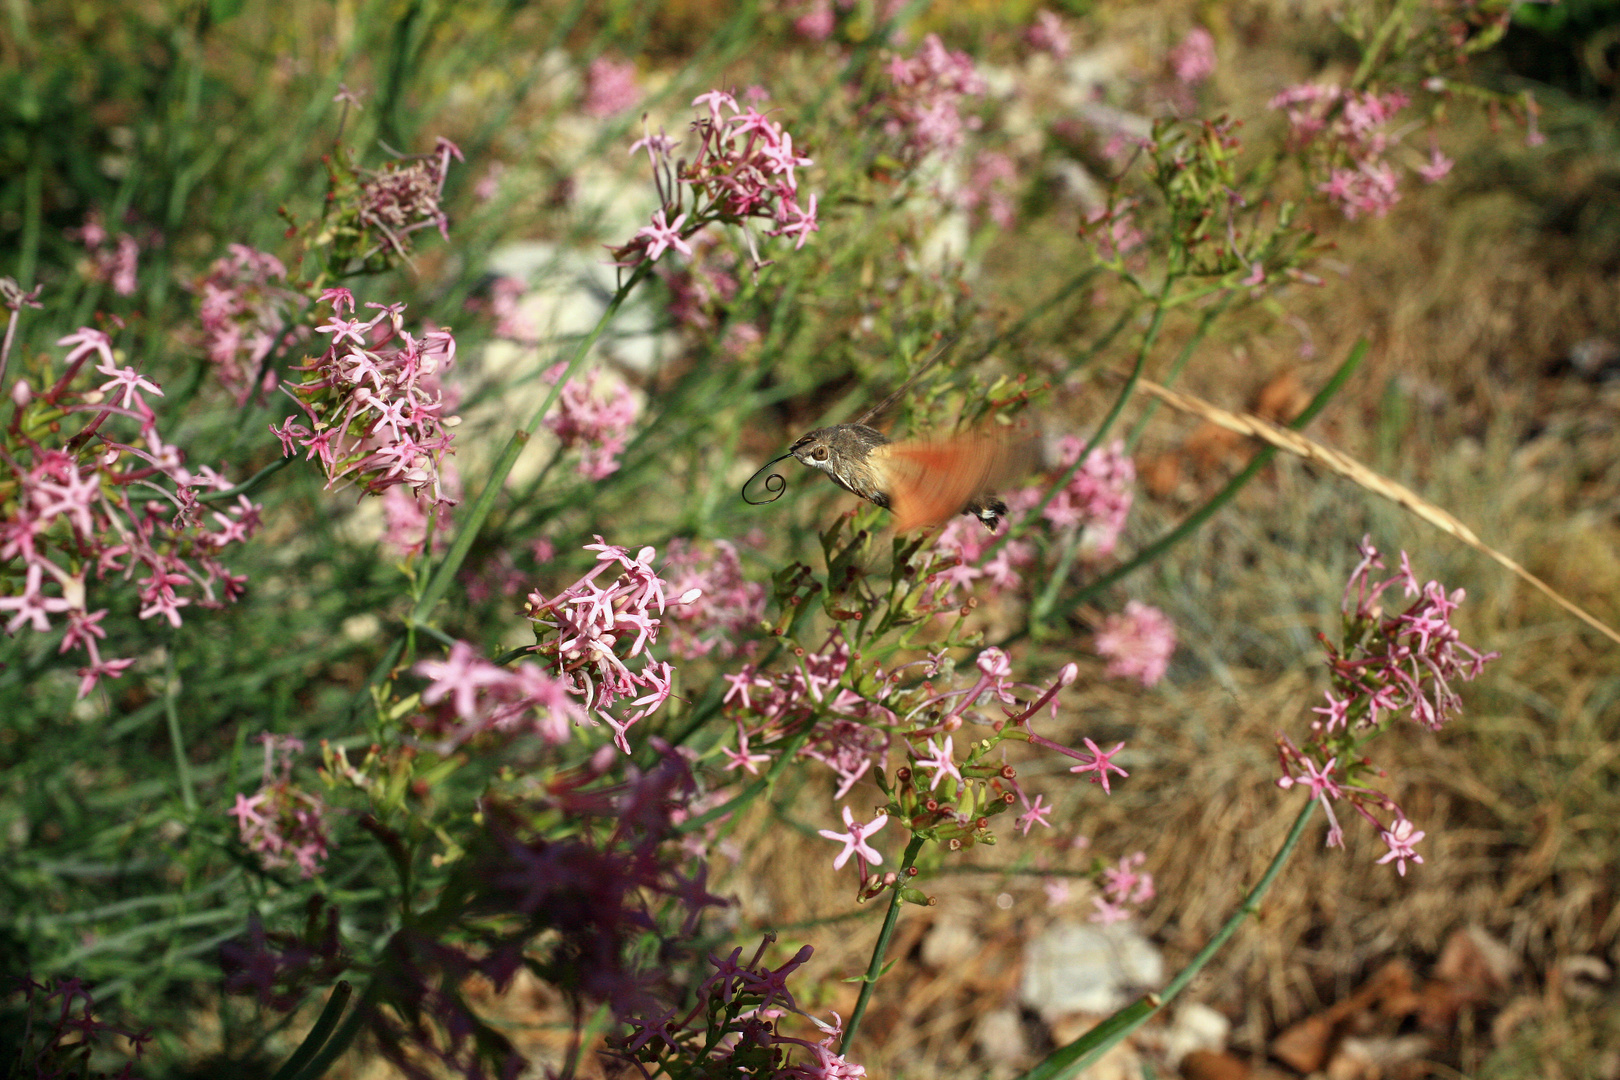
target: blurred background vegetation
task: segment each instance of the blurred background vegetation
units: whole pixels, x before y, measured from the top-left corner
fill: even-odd
[[[993,85],[975,141],[1017,156],[1016,222],[1005,229],[931,202],[927,180],[890,184],[879,132],[862,128],[844,86],[876,77],[885,43],[864,4],[824,43],[796,35],[790,10],[710,2],[438,3],[416,0],[161,3],[20,2],[0,14],[0,271],[46,288],[17,345],[32,355],[97,315],[117,316],[130,361],[163,381],[165,429],[193,455],[244,479],[279,457],[274,408],[233,403],[186,335],[197,303],[188,286],[233,242],[280,254],[289,227],[319,213],[344,85],[365,91],[341,136],[369,166],[449,136],[466,156],[446,186],[452,240],[423,239],[410,264],[352,286],[360,300],[409,303],[409,318],[456,328],[464,399],[458,466],[471,479],[533,406],[541,373],[606,303],[603,244],[623,243],[656,204],[643,165],[625,153],[642,120],[679,130],[698,92],[758,84],[815,165],[802,184],[841,195],[823,206],[821,233],[739,287],[707,333],[676,324],[669,281],[651,282],[599,350],[599,363],[636,388],[643,416],[610,484],[534,463],[486,526],[440,628],[492,649],[523,643],[512,578],[552,589],[578,575],[593,533],[633,549],[679,537],[740,540],[751,580],[808,554],[849,497],[797,476],[782,503],[750,508],[736,491],[755,466],[827,416],[847,417],[890,390],[936,331],[960,334],[981,386],[1002,375],[1051,385],[1046,409],[1082,435],[1102,416],[1106,396],[1079,374],[1127,365],[1142,328],[1122,291],[1088,275],[1074,174],[1097,171],[1071,83],[1019,43],[1034,3],[911,4],[899,20],[912,43],[931,31],[972,54]],[[1475,1076],[1616,1076],[1620,678],[1615,651],[1473,553],[1341,481],[1278,458],[1209,526],[1101,599],[1060,605],[1034,642],[1014,601],[980,613],[991,640],[1012,636],[1020,670],[1046,673],[1079,656],[1100,612],[1143,598],[1174,617],[1181,645],[1167,681],[1148,693],[1103,680],[1099,663],[1064,699],[1063,724],[1106,745],[1125,738],[1132,777],[1109,800],[1051,778],[1064,833],[1112,853],[1146,850],[1160,893],[1144,924],[1175,967],[1203,945],[1274,851],[1296,808],[1275,793],[1274,737],[1303,723],[1323,688],[1314,635],[1336,632],[1339,594],[1359,537],[1411,552],[1420,576],[1467,588],[1465,638],[1504,655],[1469,692],[1466,723],[1384,749],[1397,795],[1429,833],[1425,865],[1403,878],[1370,870],[1377,837],[1352,826],[1345,852],[1309,847],[1195,992],[1233,1021],[1236,1048],[1262,1058],[1279,1029],[1341,999],[1392,958],[1426,971],[1453,930],[1479,926],[1519,960],[1510,990],[1453,1025],[1436,1057]],[[1318,205],[1320,288],[1287,288],[1204,331],[1191,313],[1167,324],[1149,374],[1195,344],[1182,386],[1233,409],[1261,408],[1264,390],[1313,393],[1362,337],[1369,357],[1311,434],[1423,493],[1612,625],[1620,619],[1620,170],[1614,125],[1620,6],[1592,1],[1526,9],[1475,77],[1495,90],[1536,90],[1546,144],[1528,148],[1518,125],[1457,107],[1441,139],[1457,165],[1448,182],[1408,193],[1387,218],[1350,222]],[[297,893],[235,848],[229,800],[256,783],[261,730],[363,747],[367,684],[409,605],[408,577],[377,544],[376,513],[294,467],[256,491],[268,528],[231,563],[252,582],[244,602],[158,629],[116,606],[107,651],[140,658],[131,673],[82,702],[51,641],[21,635],[0,644],[0,972],[81,975],[111,1014],[157,1030],[150,1075],[249,1068],[268,1020],[220,1002],[217,950],[253,908],[269,922],[297,920]],[[997,1074],[973,1042],[974,1017],[1009,993],[1002,967],[1050,920],[1039,859],[1010,844],[939,887],[940,907],[917,916],[856,1055],[875,1077]],[[1345,77],[1358,61],[1326,3],[1167,1],[1053,5],[1074,32],[1088,94],[1144,116],[1162,108],[1162,55],[1194,24],[1213,32],[1222,61],[1191,107],[1243,117],[1251,145],[1276,144],[1282,124],[1264,103],[1287,83]],[[742,898],[736,920],[817,944],[818,1006],[846,1011],[876,928],[870,913],[829,928],[851,905],[813,828],[831,821],[816,777],[744,821],[724,890]],[[1142,483],[1123,553],[1161,534],[1241,468],[1251,452],[1161,411],[1135,447]],[[359,943],[388,925],[377,852],[354,843],[329,868],[325,886]],[[122,297],[87,273],[75,230],[92,209],[142,243],[138,292]],[[599,56],[634,62],[643,100],[604,119],[581,112],[586,68]],[[493,278],[523,276],[539,344],[495,341],[488,312]],[[967,921],[991,963],[930,966],[916,942],[944,917]],[[184,805],[168,721],[178,717],[199,810]],[[539,994],[511,1020],[545,1036],[561,1020]],[[682,692],[705,693],[721,663],[683,665]]]

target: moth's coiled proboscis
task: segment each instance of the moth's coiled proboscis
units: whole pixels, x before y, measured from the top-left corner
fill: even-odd
[[[793,456],[791,452],[779,456],[762,466],[743,486],[741,493],[743,500],[751,505],[761,505],[779,500],[787,485],[787,479],[780,473],[769,473],[763,482],[768,497],[756,500],[749,497],[748,490],[760,476],[778,462]]]

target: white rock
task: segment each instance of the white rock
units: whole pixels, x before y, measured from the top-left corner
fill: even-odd
[[[1066,1014],[1081,1012],[1108,1015],[1143,993],[1158,988],[1163,982],[1163,958],[1157,948],[1128,921],[1105,926],[1058,922],[1026,946],[1020,1001],[1037,1011],[1047,1023]]]

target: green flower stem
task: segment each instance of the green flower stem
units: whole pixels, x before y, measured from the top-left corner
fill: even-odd
[[[635,286],[650,273],[651,263],[644,260],[617,290],[596,325],[578,341],[564,371],[526,425],[514,433],[492,468],[484,485],[458,530],[456,537],[408,617],[408,623],[422,626],[448,591],[502,490],[504,482],[529,440],[538,430],[546,414],[560,395],[564,387],[579,371],[591,348],[601,336]]]
[[[1190,359],[1197,346],[1202,343],[1214,321],[1224,313],[1235,295],[1234,291],[1226,291],[1217,302],[1205,310],[1197,326],[1168,370],[1159,381],[1166,386],[1172,386]],[[1146,402],[1141,415],[1126,438],[1126,452],[1134,452],[1147,426],[1155,415],[1160,403],[1157,399]]]
[[[756,780],[745,789],[723,803],[676,825],[674,831],[678,834],[690,833],[745,806],[773,786],[797,755],[799,749],[808,738],[814,725],[807,723],[801,731],[791,737],[767,775]]]
[[[862,981],[862,988],[840,1044],[839,1054],[846,1054],[854,1040],[878,979],[882,973],[883,960],[897,925],[899,913],[902,904],[901,889],[906,884],[906,871],[912,867],[925,841],[921,836],[913,835],[902,857],[899,879],[891,895],[890,906],[878,936],[867,972]]]
[[[1037,519],[1059,492],[1065,488],[1093,451],[1106,436],[1132,396],[1163,324],[1167,308],[1166,301],[1174,279],[1167,279],[1162,293],[1155,303],[1152,318],[1137,352],[1136,361],[1110,411],[1081,450],[1076,459],[1048,489],[1040,502],[1024,516],[1022,523],[1025,529]],[[1040,596],[1032,606],[1027,623],[1027,631],[1032,638],[1039,639],[1046,616],[1056,601],[1057,594],[1071,566],[1077,546],[1072,542],[1048,579]],[[986,551],[985,559],[990,558],[1014,533],[1015,529],[1009,529]]]
[[[178,648],[178,634],[171,634],[168,645],[166,667],[166,684],[164,692],[164,710],[181,790],[182,802],[189,817],[195,817],[198,808],[195,788],[187,755],[176,704],[179,691],[179,682],[175,659]]]
[[[1116,1013],[1073,1042],[1057,1050],[1016,1080],[1066,1080],[1093,1062],[1160,1011],[1184,990],[1249,917],[1258,913],[1261,899],[1266,894],[1297,845],[1313,813],[1316,803],[1314,799],[1306,802],[1284,842],[1262,877],[1234,913],[1204,948],[1161,992],[1135,1002]]]
[[[271,1080],[314,1080],[323,1075],[354,1040],[366,1019],[377,1006],[381,976],[375,974],[360,999],[318,1051],[295,1073],[284,1079],[279,1071]],[[332,1006],[329,1000],[328,1009]]]
[[[343,1015],[344,1009],[352,992],[352,984],[341,979],[334,987],[325,1006],[303,1041],[290,1058],[272,1075],[271,1080],[289,1080],[293,1077],[301,1075],[305,1066],[312,1061],[330,1037]]]
[[[1409,12],[1404,4],[1396,3],[1388,12],[1365,51],[1362,59],[1350,81],[1350,86],[1356,90],[1363,87],[1375,68],[1383,58],[1385,50],[1395,33],[1409,19]]]
[[[199,495],[198,502],[205,503],[220,501],[251,493],[273,474],[290,465],[297,459],[293,456],[284,456],[271,462],[247,480],[228,489]]]

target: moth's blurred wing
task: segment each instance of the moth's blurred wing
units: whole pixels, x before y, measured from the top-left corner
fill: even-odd
[[[997,432],[972,431],[945,439],[891,442],[871,451],[889,498],[898,531],[941,524],[963,511],[976,496],[986,494],[1036,466],[1039,441],[1028,436],[1016,438]]]

